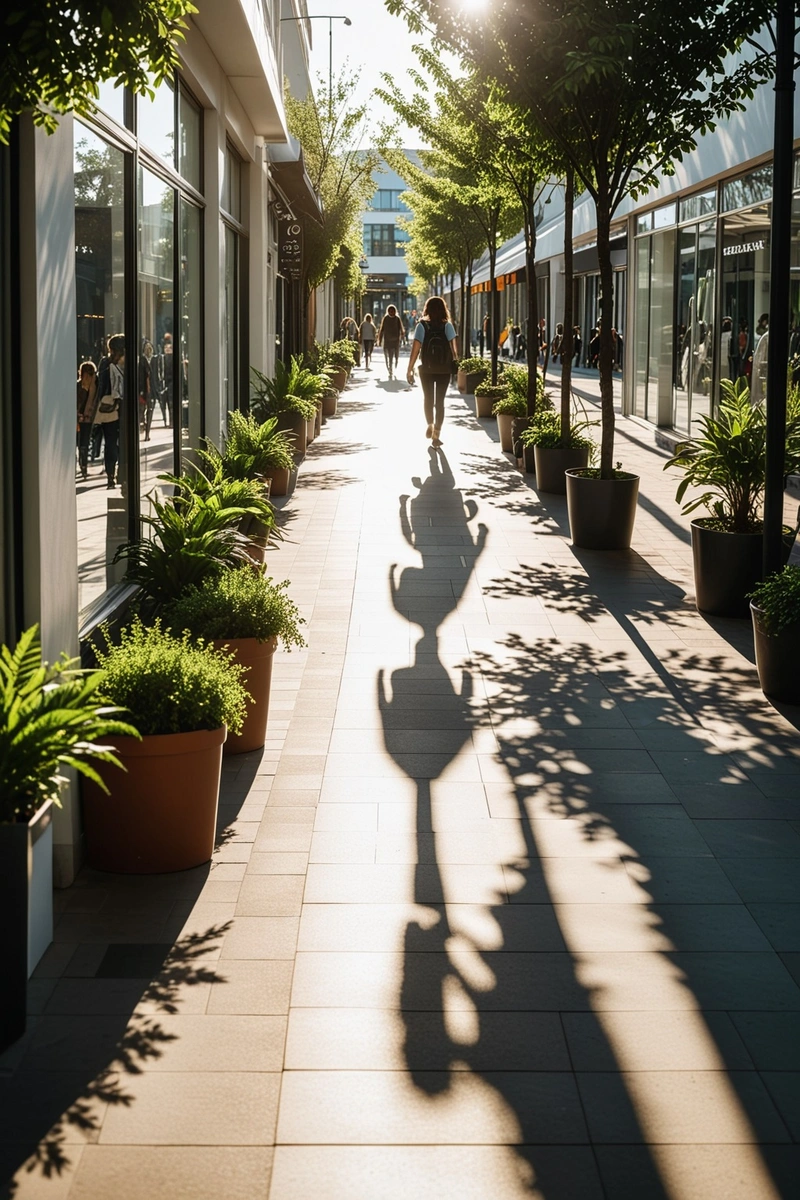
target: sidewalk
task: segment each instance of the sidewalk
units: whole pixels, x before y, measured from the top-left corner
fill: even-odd
[[[85,871],[60,900],[56,939],[32,981],[30,1033],[0,1064],[0,1158],[15,1200],[173,1200],[754,1200],[795,1196],[800,1172],[800,751],[797,709],[779,713],[759,692],[746,623],[703,618],[694,608],[689,533],[651,433],[621,418],[617,455],[643,478],[632,552],[586,553],[570,545],[564,498],[539,496],[499,450],[495,429],[452,392],[439,456],[425,442],[420,395],[376,371],[357,376],[301,468],[297,490],[282,507],[286,540],[270,561],[308,617],[308,650],[276,658],[268,745],[263,755],[226,760],[219,847],[211,866],[176,876],[126,879]]]

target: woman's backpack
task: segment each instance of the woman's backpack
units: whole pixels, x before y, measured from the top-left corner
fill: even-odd
[[[453,358],[446,332],[445,323],[441,322],[434,323],[425,319],[422,323],[425,332],[421,350],[421,367],[427,372],[434,374],[450,374],[452,368]]]

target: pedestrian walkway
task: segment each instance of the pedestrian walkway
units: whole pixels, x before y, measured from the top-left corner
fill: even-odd
[[[226,761],[219,847],[211,866],[177,876],[122,879],[85,871],[61,900],[55,942],[33,979],[31,1031],[2,1063],[2,1160],[15,1200],[173,1200],[763,1200],[796,1196],[800,1169],[800,744],[798,710],[777,711],[759,692],[746,623],[706,619],[694,610],[689,533],[651,433],[621,420],[617,456],[643,477],[633,550],[626,554],[587,553],[570,545],[564,498],[541,496],[500,451],[495,428],[474,418],[471,401],[452,392],[439,454],[425,440],[420,393],[375,371],[357,376],[302,466],[296,491],[282,507],[286,540],[270,561],[308,617],[308,650],[276,658],[269,739],[264,753]]]

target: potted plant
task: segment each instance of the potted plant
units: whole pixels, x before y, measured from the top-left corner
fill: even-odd
[[[240,732],[249,696],[242,682],[244,671],[227,652],[193,641],[187,633],[178,638],[163,628],[159,619],[147,628],[136,618],[131,626],[121,631],[118,644],[111,644],[106,630],[105,645],[95,649],[103,675],[102,694],[113,704],[125,710],[141,738],[117,736],[110,741],[127,774],[113,775],[101,768],[98,772],[110,795],[106,799],[97,783],[87,780],[83,791],[88,860],[94,868],[107,871],[148,874],[187,869],[209,860],[214,847],[223,744],[228,730]]]
[[[334,384],[330,375],[328,375],[328,383],[322,397],[322,415],[323,421],[336,415],[338,403],[339,390]]]
[[[800,565],[788,564],[782,570],[769,576],[754,589],[750,596],[757,669],[762,690],[768,696],[788,704],[800,705]]]
[[[592,422],[584,421],[570,424],[566,447],[562,438],[561,416],[553,410],[544,410],[536,415],[529,427],[522,432],[521,439],[526,446],[533,449],[537,488],[541,492],[566,494],[566,469],[582,469],[588,467],[596,451],[595,444],[585,431]]]
[[[474,394],[478,385],[490,374],[491,367],[490,363],[483,359],[475,357],[470,357],[459,360],[457,367],[457,387],[464,394]]]
[[[356,360],[355,343],[347,339],[343,339],[330,343],[328,350],[328,364],[332,369],[331,380],[340,392],[344,389],[350,372],[355,364]]]
[[[230,521],[246,536],[246,553],[256,562],[263,562],[271,536],[281,537],[276,525],[274,511],[269,499],[271,483],[262,477],[239,478],[226,476],[221,461],[214,467],[206,460],[206,471],[194,466],[189,473],[180,477],[165,475],[159,477],[174,487],[173,506],[180,511],[190,512],[198,506],[216,507],[217,511],[231,514]]]
[[[0,911],[3,915],[0,939],[3,967],[0,973],[0,1052],[18,1038],[26,1028],[26,980],[52,939],[52,805],[58,804],[65,766],[99,782],[94,762],[117,768],[121,765],[109,741],[112,735],[137,736],[134,728],[116,717],[118,709],[107,705],[99,696],[102,674],[78,669],[76,661],[63,658],[53,666],[43,663],[38,625],[23,632],[14,650],[0,645]]]
[[[209,580],[198,588],[189,588],[164,611],[164,623],[176,632],[187,631],[193,639],[201,639],[230,651],[235,662],[247,670],[246,683],[250,696],[241,733],[228,734],[224,754],[239,754],[257,749],[264,745],[267,726],[273,657],[279,640],[286,650],[306,645],[299,629],[303,621],[296,606],[286,593],[288,581],[276,584],[261,570],[243,569],[226,570],[217,580]]]
[[[691,521],[691,531],[697,608],[717,616],[748,617],[748,595],[761,579],[763,524],[760,515],[764,489],[766,436],[766,414],[764,404],[752,405],[747,382],[722,380],[718,415],[701,417],[701,435],[680,444],[664,468],[679,467],[684,473],[675,497],[680,504],[691,486],[705,489],[682,505],[684,515],[705,507],[711,515]],[[787,399],[785,474],[796,473],[800,470],[800,391],[790,388]],[[788,527],[784,527],[785,554],[787,559],[796,534]]]
[[[318,375],[304,367],[299,356],[292,356],[289,366],[279,360],[276,364],[274,378],[270,379],[254,368],[251,369],[252,379],[251,411],[258,420],[263,421],[273,416],[278,418],[278,428],[294,434],[296,452],[304,454],[307,446],[309,423],[316,420],[317,402],[321,397],[327,384],[327,376]]]
[[[498,400],[506,398],[508,394],[506,386],[502,384],[492,385],[487,378],[476,385],[475,392],[476,417],[481,418],[490,418],[493,414],[494,405]]]
[[[520,396],[509,393],[505,385],[495,385],[499,387],[503,387],[505,394],[495,399],[492,408],[492,414],[496,416],[502,451],[513,452],[512,422],[516,418],[524,418],[528,415],[526,401]]]
[[[292,434],[279,430],[276,416],[259,423],[251,414],[246,415],[237,410],[228,413],[227,432],[222,452],[209,439],[200,453],[204,460],[215,470],[219,467],[224,477],[239,479],[262,479],[270,482],[270,497],[287,495],[291,471],[294,466]]]

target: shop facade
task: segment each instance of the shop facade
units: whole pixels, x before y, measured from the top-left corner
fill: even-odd
[[[207,4],[190,20],[177,71],[149,98],[104,84],[92,117],[64,117],[51,137],[25,117],[16,122],[10,147],[0,153],[0,238],[2,369],[0,411],[0,640],[13,642],[23,628],[38,622],[47,659],[78,652],[97,625],[123,609],[132,592],[113,556],[121,543],[139,537],[153,501],[167,490],[160,476],[177,472],[205,435],[219,441],[228,410],[247,407],[251,365],[269,374],[274,369],[281,274],[275,206],[308,204],[309,197],[293,195],[293,182],[274,178],[266,147],[288,141],[282,94],[280,0],[255,5]],[[112,353],[119,400],[112,417],[82,431],[76,417],[76,389],[81,363],[97,378]],[[54,874],[59,884],[70,883],[82,857],[79,806],[73,789],[67,788],[55,824]],[[282,7],[293,12],[294,73],[307,77],[308,49],[304,2]]]

